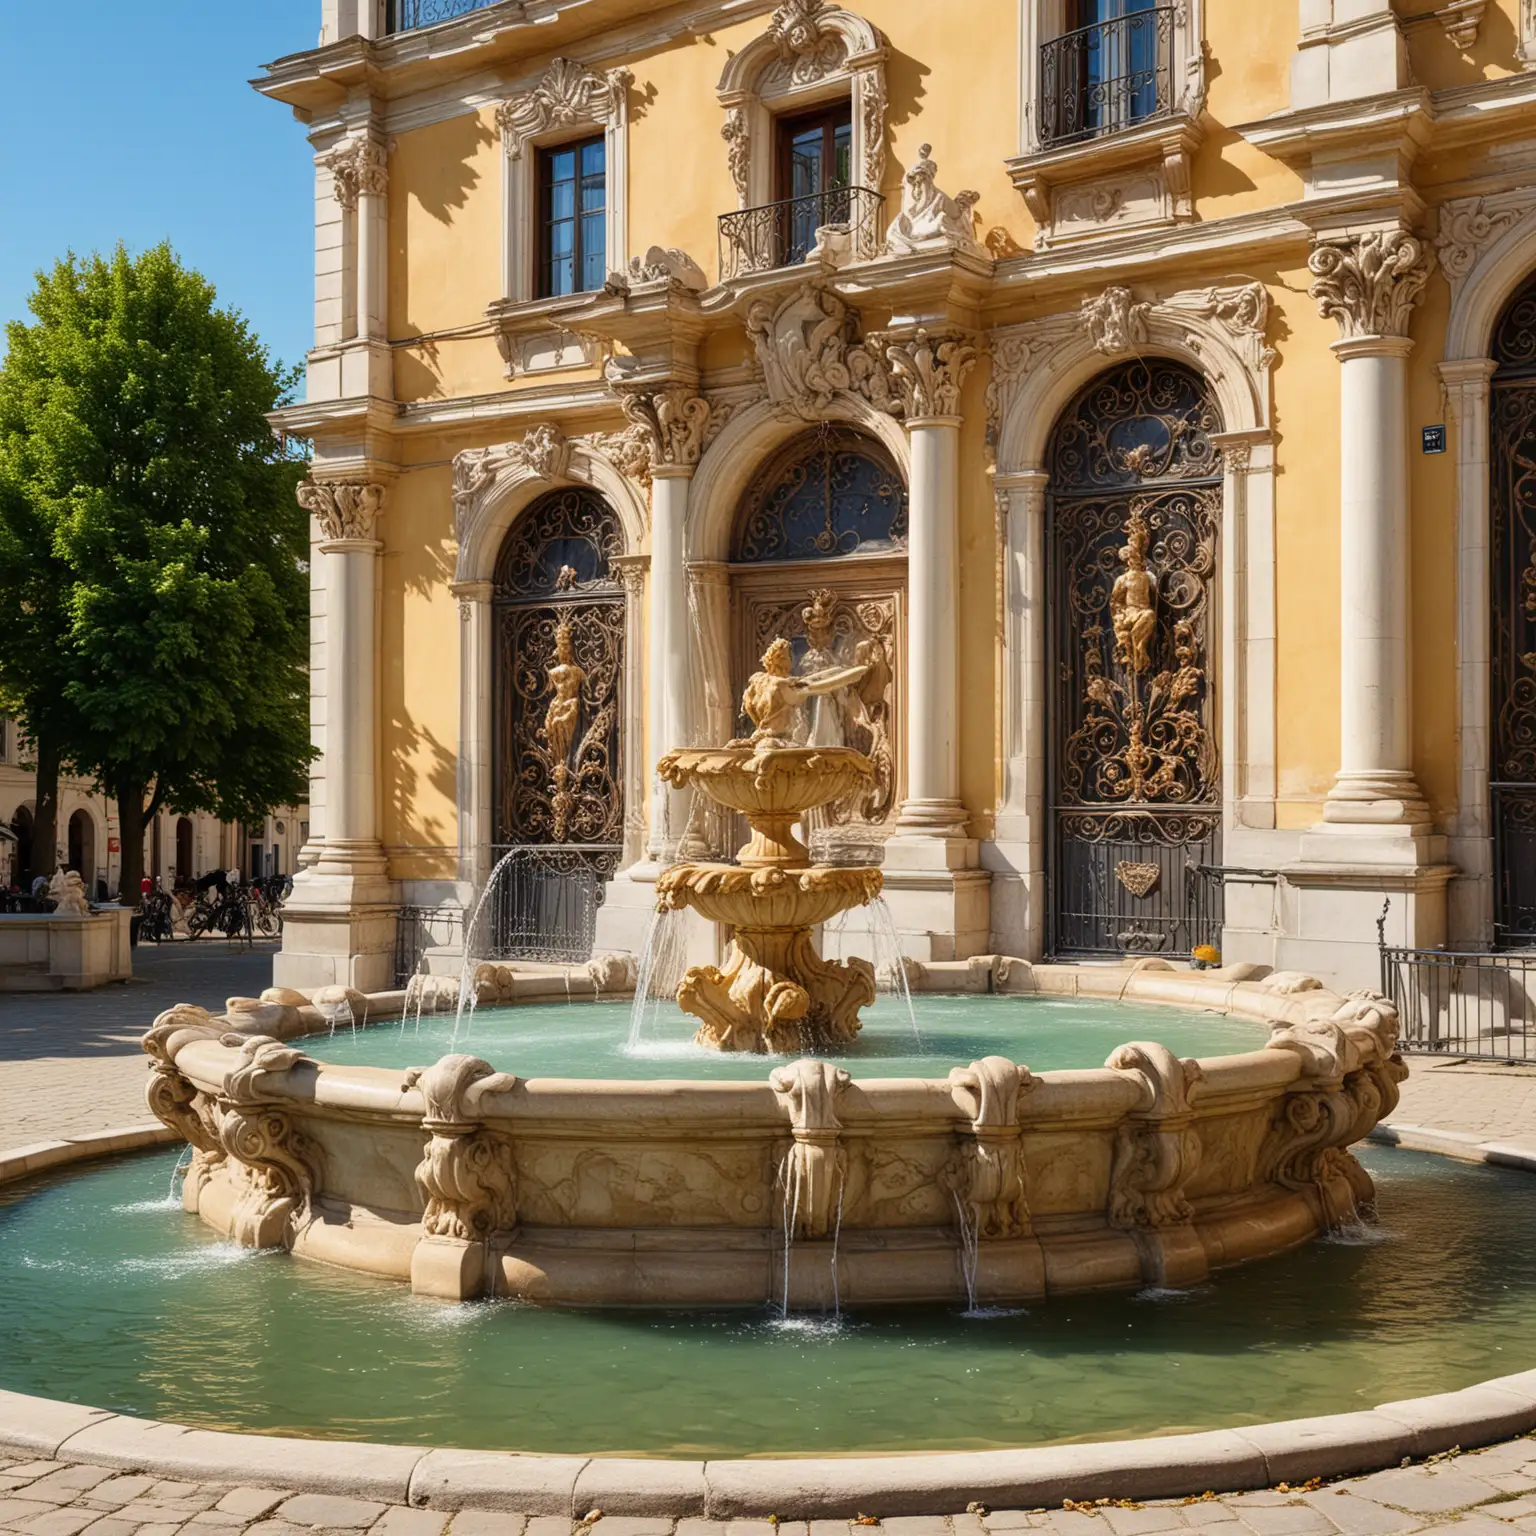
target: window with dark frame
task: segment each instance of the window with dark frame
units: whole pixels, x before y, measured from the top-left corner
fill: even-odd
[[[1172,49],[1174,8],[1157,0],[1067,0],[1065,32],[1040,44],[1040,133],[1044,145],[1085,141],[1165,114],[1172,103]]]
[[[548,298],[601,289],[607,274],[606,227],[606,160],[603,136],[541,149],[538,158],[539,210],[538,298]]]
[[[777,263],[784,266],[803,260],[815,243],[815,231],[822,226],[850,221],[849,189],[852,184],[852,131],[851,102],[846,100],[806,113],[779,119],[777,125],[776,202],[789,204],[781,231]]]

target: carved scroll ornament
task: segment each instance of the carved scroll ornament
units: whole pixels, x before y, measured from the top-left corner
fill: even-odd
[[[794,1141],[783,1168],[787,1225],[797,1238],[826,1238],[834,1228],[847,1170],[847,1155],[839,1140],[842,1125],[836,1111],[837,1102],[851,1081],[849,1072],[824,1061],[803,1059],[774,1071],[768,1080],[789,1114]]]
[[[1191,1126],[1191,1093],[1204,1077],[1197,1061],[1176,1059],[1166,1047],[1155,1043],[1131,1043],[1116,1049],[1105,1065],[1136,1080],[1141,1088],[1141,1105],[1119,1126],[1111,1171],[1108,1215],[1111,1225],[1121,1229],[1160,1228],[1188,1222],[1194,1214],[1184,1191],[1202,1159],[1200,1136]]]
[[[517,1178],[511,1143],[477,1124],[478,1102],[484,1094],[507,1091],[516,1085],[517,1077],[495,1071],[482,1059],[456,1054],[443,1057],[433,1067],[409,1069],[402,1086],[419,1090],[426,1106],[422,1127],[431,1133],[414,1177],[424,1196],[423,1235],[475,1242],[495,1231],[512,1229],[517,1219]]]
[[[374,538],[378,519],[383,509],[387,488],[383,483],[357,479],[308,479],[299,484],[296,493],[299,504],[319,521],[325,538],[332,541],[367,541]]]
[[[968,1207],[968,1223],[978,1239],[1007,1239],[1027,1235],[1031,1230],[1020,1136],[1019,1099],[1037,1085],[1026,1067],[994,1055],[949,1072],[953,1096],[971,1120],[971,1140],[963,1148],[964,1182],[956,1194]]]
[[[624,113],[628,89],[634,78],[629,70],[620,68],[601,76],[571,58],[556,57],[537,84],[531,90],[508,98],[497,110],[497,121],[508,158],[519,159],[527,142],[550,129],[578,123],[605,124]]]
[[[1318,301],[1320,314],[1336,319],[1343,339],[1377,336],[1406,337],[1412,308],[1423,290],[1433,266],[1433,254],[1417,237],[1396,230],[1368,233],[1353,239],[1324,242],[1314,247],[1307,264],[1314,277],[1308,293]]]
[[[379,195],[386,193],[388,178],[388,147],[368,137],[354,137],[343,141],[319,160],[331,172],[335,197],[340,206],[349,211],[356,209],[360,193]]]

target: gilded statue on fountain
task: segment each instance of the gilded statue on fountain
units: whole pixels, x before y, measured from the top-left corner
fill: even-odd
[[[658,883],[658,904],[664,910],[690,907],[734,930],[724,966],[693,966],[685,975],[677,995],[679,1006],[701,1020],[696,1042],[721,1050],[795,1053],[835,1048],[857,1037],[861,1009],[875,1000],[874,967],[863,958],[829,963],[817,953],[812,929],[842,912],[871,901],[883,887],[879,869],[814,865],[794,826],[807,814],[871,784],[875,767],[862,753],[844,746],[794,746],[792,735],[796,715],[806,701],[858,685],[869,665],[829,668],[795,676],[790,644],[780,637],[769,647],[743,693],[743,709],[755,728],[750,736],[719,748],[673,752],[657,765],[661,778],[680,788],[691,783],[719,804],[744,812],[754,835],[740,851],[738,865],[682,864],[665,871]]]

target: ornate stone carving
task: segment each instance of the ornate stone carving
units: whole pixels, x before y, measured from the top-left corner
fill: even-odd
[[[838,1099],[850,1083],[850,1073],[830,1063],[805,1058],[771,1072],[769,1082],[789,1114],[794,1142],[780,1172],[784,1188],[786,1234],[805,1239],[825,1238],[832,1232],[840,1212],[841,1198],[847,1170],[847,1153],[839,1142],[841,1123],[836,1111]]]
[[[949,1071],[953,1097],[970,1119],[973,1140],[964,1149],[965,1182],[955,1195],[966,1207],[964,1218],[978,1239],[1006,1239],[1027,1235],[1031,1228],[1026,1196],[1025,1170],[1020,1145],[1019,1100],[1036,1086],[1027,1068],[996,1055]]]
[[[880,409],[894,413],[898,408],[881,347],[851,341],[852,321],[848,307],[819,280],[812,280],[778,303],[759,299],[750,306],[745,324],[772,401],[809,420],[821,419],[838,392],[856,393]]]
[[[1154,307],[1172,314],[1189,313],[1216,321],[1242,346],[1252,367],[1256,369],[1269,368],[1277,355],[1266,341],[1270,309],[1269,293],[1262,283],[1253,282],[1179,292]]]
[[[1307,262],[1314,277],[1308,293],[1318,301],[1320,314],[1336,319],[1342,339],[1376,336],[1406,336],[1412,307],[1425,286],[1433,264],[1432,252],[1417,238],[1400,230],[1367,233],[1355,239],[1328,241],[1315,246]]]
[[[525,472],[544,480],[559,481],[566,477],[574,444],[554,423],[540,423],[529,429],[522,441],[462,451],[454,457],[452,495],[459,532],[462,536],[464,518],[473,503],[490,488],[501,475],[510,472]]]
[[[299,1064],[316,1065],[301,1050],[270,1037],[259,1035],[227,1034],[222,1037],[223,1044],[238,1048],[238,1056],[226,1079],[223,1097],[232,1103],[245,1104],[261,1102],[265,1099],[266,1077],[284,1073]]]
[[[995,448],[1008,407],[1015,391],[1029,368],[1038,362],[1043,351],[1049,346],[1033,336],[1014,331],[1001,330],[992,333],[989,345],[989,375],[985,397],[988,442]]]
[[[648,487],[651,481],[650,434],[644,426],[633,423],[620,432],[593,432],[578,440],[587,445],[590,450],[605,457],[626,477]]]
[[[962,337],[937,335],[920,328],[910,339],[886,342],[884,351],[891,372],[894,389],[908,418],[953,417],[958,416],[961,390],[965,379],[977,360],[977,349]]]
[[[691,468],[699,462],[710,415],[710,402],[685,387],[673,386],[654,391],[619,388],[620,406],[629,422],[646,435],[652,472],[666,468]],[[610,367],[609,383],[618,385]]]
[[[146,1089],[146,1103],[153,1114],[190,1144],[196,1152],[213,1161],[223,1161],[224,1153],[218,1138],[217,1125],[208,1100],[175,1066],[175,1050],[192,1040],[220,1040],[223,1030],[206,1010],[192,1005],[179,1005],[159,1015],[151,1028],[141,1039],[141,1047],[150,1058],[150,1074]]]
[[[703,292],[709,285],[707,277],[695,261],[685,252],[678,248],[664,248],[654,245],[649,247],[644,257],[633,257],[625,271],[610,272],[605,285],[608,291],[615,293],[628,293],[633,285],[664,282],[690,292]]]
[[[1438,15],[1446,34],[1458,49],[1468,51],[1475,44],[1486,7],[1486,0],[1449,0],[1448,4],[1434,14]]]
[[[379,195],[386,193],[388,178],[388,147],[369,137],[360,136],[344,140],[321,158],[321,163],[331,172],[336,200],[345,210],[355,210],[361,192]]]
[[[1517,56],[1527,70],[1536,65],[1536,0],[1520,0],[1520,35]]]
[[[489,1064],[470,1055],[443,1056],[433,1067],[409,1069],[403,1078],[403,1088],[420,1090],[426,1106],[422,1125],[431,1135],[414,1176],[426,1202],[422,1223],[424,1236],[469,1241],[481,1240],[493,1231],[511,1229],[516,1223],[517,1178],[511,1145],[503,1138],[492,1135],[476,1124],[477,1101],[483,1094],[507,1091],[517,1084],[515,1076],[494,1071]]]
[[[860,70],[857,76],[857,104],[863,136],[861,169],[864,186],[878,193],[883,185],[886,163],[886,117],[888,102],[883,68],[876,67]]]
[[[781,68],[793,85],[811,84],[838,67],[843,57],[842,41],[838,34],[824,25],[824,16],[828,9],[826,0],[784,0],[774,12],[769,24],[769,35],[777,49]]]
[[[75,870],[62,868],[55,871],[47,886],[47,895],[54,904],[53,911],[56,916],[84,918],[90,916],[90,906],[81,875]]]
[[[1485,245],[1502,235],[1536,205],[1536,196],[1528,189],[1519,189],[1516,193],[1450,200],[1440,206],[1435,250],[1445,277],[1453,285],[1458,284],[1471,270]]]
[[[944,249],[982,255],[986,253],[974,238],[974,209],[981,195],[976,191],[963,191],[951,198],[936,186],[937,164],[930,158],[932,145],[922,143],[919,147],[917,160],[908,170],[904,178],[902,207],[887,236],[886,253],[893,255],[907,255],[927,250]]]
[[[261,1104],[221,1104],[218,1113],[218,1134],[238,1195],[231,1218],[231,1238],[243,1247],[264,1248],[291,1246],[294,1230],[307,1214],[322,1177],[322,1155],[317,1145],[296,1127],[290,1114]]]
[[[1176,1059],[1166,1047],[1153,1043],[1130,1043],[1119,1048],[1106,1061],[1107,1068],[1132,1076],[1141,1086],[1142,1102],[1119,1128],[1111,1170],[1108,1215],[1110,1225],[1123,1229],[1162,1228],[1188,1222],[1194,1213],[1183,1191],[1199,1165],[1201,1150],[1200,1136],[1192,1128],[1191,1090],[1204,1079],[1197,1061]]]
[[[296,493],[299,504],[319,521],[325,538],[332,541],[373,539],[378,518],[383,509],[387,488],[383,483],[359,479],[331,479],[317,480],[312,477],[300,482]]]
[[[508,98],[499,106],[496,117],[506,153],[512,159],[520,158],[527,141],[553,128],[584,122],[604,124],[623,113],[626,95],[633,78],[630,71],[621,67],[601,76],[570,58],[556,57],[532,90]]]
[[[1148,341],[1147,318],[1152,308],[1151,302],[1136,302],[1129,288],[1112,284],[1095,298],[1084,299],[1081,304],[1081,317],[1095,349],[1106,356],[1112,356],[1146,345]]]
[[[727,143],[728,164],[737,195],[739,208],[746,208],[749,204],[750,193],[751,133],[744,108],[737,106],[729,109],[721,129],[721,137]]]

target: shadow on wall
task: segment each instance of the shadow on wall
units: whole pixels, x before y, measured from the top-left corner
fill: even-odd
[[[389,771],[386,790],[392,813],[392,825],[386,828],[384,842],[398,846],[406,844],[430,858],[446,847],[456,847],[456,833],[442,816],[422,813],[423,787],[450,805],[457,805],[457,753],[428,730],[416,724],[406,709],[395,708],[389,722],[391,749],[388,755]],[[425,774],[415,766],[425,758],[427,765]]]

